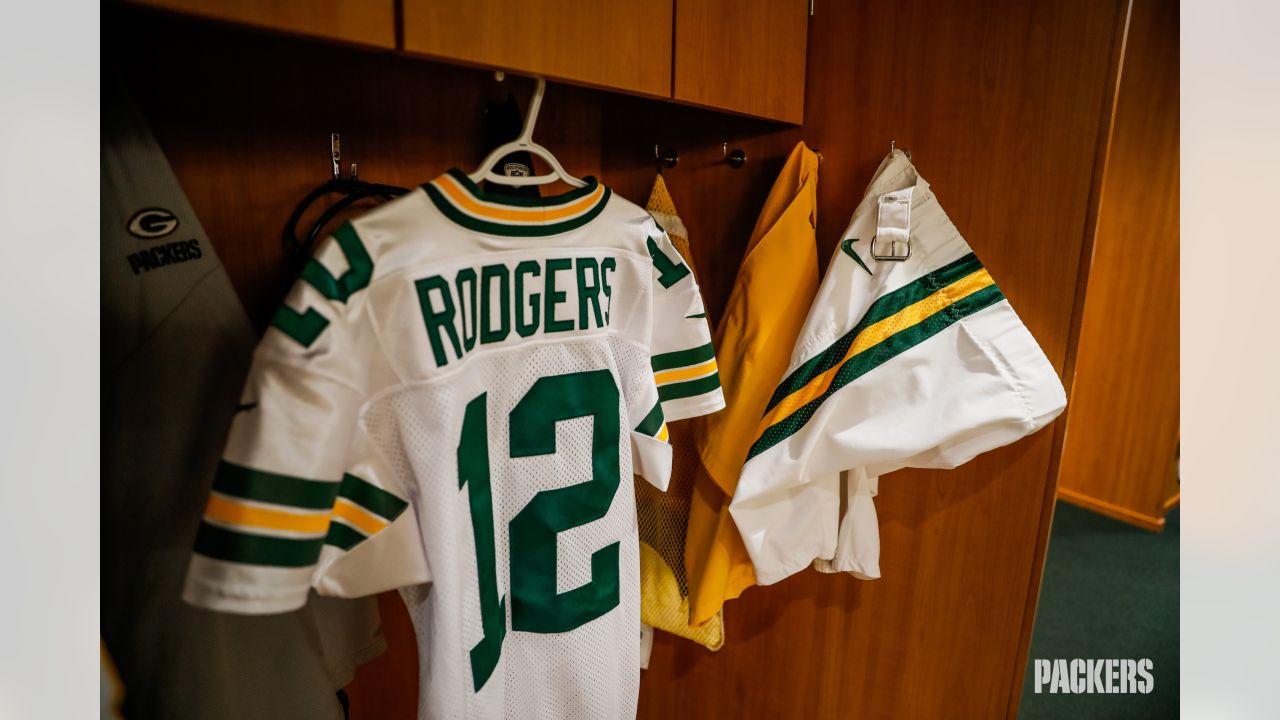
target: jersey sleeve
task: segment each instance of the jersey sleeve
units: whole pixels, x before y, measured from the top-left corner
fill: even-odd
[[[664,491],[670,479],[671,461],[667,422],[716,412],[725,406],[708,322],[694,273],[663,230],[649,221],[646,244],[652,263],[652,306],[647,373],[628,393],[631,408],[632,446],[636,472]]]
[[[1055,370],[992,278],[948,220],[921,181],[912,211],[911,256],[906,262],[876,261],[855,244],[875,231],[859,223],[867,201],[858,210],[845,241],[836,252],[798,340],[787,372],[771,397],[758,428],[730,508],[762,585],[775,582],[817,561],[820,570],[843,570],[870,577],[878,575],[878,535],[872,499],[879,476],[904,467],[950,468],[1042,428],[1063,410],[1066,398]]]
[[[402,527],[414,523],[404,491],[390,482],[392,477],[364,444],[358,421],[360,408],[378,382],[378,346],[371,327],[360,311],[361,293],[372,275],[373,262],[353,228],[346,224],[320,245],[259,343],[199,527],[183,596],[189,603],[213,609],[253,614],[289,611],[303,605],[312,586],[327,594],[353,596],[380,589],[378,578],[354,572],[343,559],[364,544],[363,555],[384,560],[380,573],[393,582],[422,570]]]
[[[725,407],[710,330],[698,285],[691,269],[676,249],[665,232],[658,229],[646,242],[652,264],[653,307],[650,340],[650,360],[654,381],[665,420],[672,421],[708,414]]]

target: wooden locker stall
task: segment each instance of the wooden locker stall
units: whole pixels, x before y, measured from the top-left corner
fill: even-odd
[[[894,4],[820,2],[809,30],[804,126],[793,131],[707,119],[677,107],[642,114],[629,98],[606,110],[604,125],[603,153],[604,175],[625,197],[643,198],[653,174],[642,153],[658,139],[681,150],[680,164],[664,176],[684,220],[712,316],[722,310],[757,214],[788,150],[801,138],[825,155],[819,174],[819,258],[824,267],[891,140],[912,152],[914,163],[1060,372],[1070,360],[1069,337],[1085,238],[1092,234],[1092,203],[1112,108],[1114,82],[1128,2],[946,3],[919,1]],[[640,717],[811,718],[1015,717],[1054,499],[1055,436],[1049,429],[951,471],[903,471],[882,478],[876,503],[881,525],[883,578],[869,582],[808,571],[771,587],[751,589],[725,606],[726,646],[717,653],[660,633],[642,683]],[[742,171],[721,162],[721,140],[749,155]]]
[[[573,174],[596,174],[622,196],[643,204],[653,180],[655,143],[679,149],[679,164],[664,174],[689,234],[710,315],[722,312],[755,218],[788,151],[801,139],[824,153],[819,182],[819,254],[824,266],[891,139],[912,152],[918,168],[1060,372],[1071,364],[1070,335],[1111,112],[1128,0],[951,3],[909,0],[893,5],[820,2],[808,27],[803,126],[795,127],[656,100],[551,84],[536,135]],[[641,684],[641,717],[1015,717],[1052,510],[1059,432],[1046,430],[952,471],[904,471],[884,477],[879,488],[884,578],[870,582],[806,571],[775,586],[751,589],[726,608],[727,645],[718,653],[660,634]],[[523,105],[533,83],[517,77],[499,85],[488,72],[127,9],[106,17],[104,65],[118,73],[139,102],[256,324],[264,328],[299,267],[280,242],[280,229],[296,202],[328,176],[327,135],[341,131],[345,161],[359,161],[361,178],[413,187],[455,164],[467,170],[482,157],[480,108],[513,90]],[[354,719],[414,717],[418,671],[413,636],[396,595],[381,598],[391,650],[361,670],[350,689]],[[723,161],[724,146],[746,150],[748,163],[736,170]]]
[[[1179,204],[1179,7],[1173,0],[1134,0],[1102,193],[1087,296],[1083,306],[1078,352],[1059,479],[1061,499],[1150,530],[1162,530],[1166,512],[1178,501],[1177,460],[1179,433]]]

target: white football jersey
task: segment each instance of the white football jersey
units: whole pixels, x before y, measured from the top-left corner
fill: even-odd
[[[694,277],[661,228],[641,209],[589,178],[587,186],[550,199],[512,198],[487,193],[455,170],[339,229],[317,249],[259,347],[196,543],[184,597],[200,606],[243,613],[275,613],[302,605],[311,586],[324,594],[350,597],[401,587],[419,638],[422,718],[617,718],[634,716],[638,690],[639,568],[632,471],[665,489],[671,467],[665,421],[712,412],[724,406],[707,324]]]
[[[881,165],[837,248],[794,348],[787,372],[769,401],[729,508],[752,560],[760,585],[776,582],[811,565],[824,572],[845,571],[866,579],[879,577],[879,536],[874,502],[879,476],[904,467],[951,468],[1044,427],[1062,411],[1067,400],[1056,372],[991,277],[943,211],[930,188],[901,151],[894,151]],[[902,260],[877,260],[872,254],[906,257]]]

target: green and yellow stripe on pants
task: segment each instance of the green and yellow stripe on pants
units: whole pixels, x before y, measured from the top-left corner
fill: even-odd
[[[1003,300],[1004,296],[973,253],[969,254],[876,300],[857,324],[823,352],[803,364],[785,378],[771,398],[757,431],[757,438],[748,455],[749,459],[769,449],[802,429],[826,400],[845,386],[900,354],[931,338],[962,319]]]

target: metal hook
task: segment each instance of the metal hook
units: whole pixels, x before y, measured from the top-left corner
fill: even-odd
[[[736,148],[731,151],[727,149],[727,141],[722,143],[722,154],[726,162],[734,169],[739,169],[744,166],[747,160],[747,155],[742,149]]]
[[[655,144],[654,149],[655,160],[657,164],[657,171],[660,175],[663,168],[674,168],[678,162],[678,151],[672,148],[667,148],[664,153],[659,144]]]
[[[341,155],[340,134],[336,132],[331,132],[330,141],[331,175],[334,180],[340,179],[341,175],[340,160],[341,162]]]
[[[891,138],[890,145],[890,154],[893,154],[896,148],[896,142]],[[903,149],[903,153],[910,162],[912,159],[912,155],[910,151],[906,149]]]

